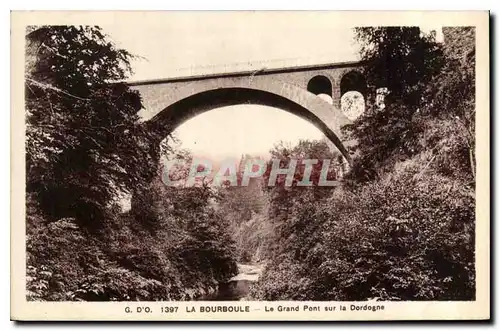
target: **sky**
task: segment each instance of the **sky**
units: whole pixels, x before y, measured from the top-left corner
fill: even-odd
[[[264,66],[271,68],[358,60],[358,50],[352,29],[331,19],[329,15],[319,12],[303,12],[299,15],[288,16],[278,15],[271,19],[263,13],[251,12],[244,15],[227,12],[214,15],[200,12],[177,12],[167,14],[160,25],[157,21],[138,24],[120,21],[101,27],[119,46],[140,57],[132,63],[134,74],[130,77],[131,81],[166,78],[201,74],[254,69]],[[310,123],[296,116],[281,110],[258,105],[240,105],[221,108],[199,115],[180,126],[175,133],[184,148],[190,149],[195,155],[200,154],[218,159],[245,154],[266,154],[275,143],[281,141],[296,143],[300,139],[321,139],[324,135]]]
[[[159,24],[156,20],[148,24],[143,21],[139,24],[121,21],[102,27],[117,44],[133,54],[146,58],[133,63],[135,73],[130,80],[154,79],[208,72],[219,72],[228,66],[230,71],[235,68],[249,69],[248,63],[259,65],[264,61],[268,67],[279,66],[284,62],[293,65],[348,61],[357,59],[357,46],[353,43],[353,30],[333,21],[331,16],[317,12],[308,12],[290,17],[277,15],[271,20],[267,14],[251,12],[244,16],[228,12],[214,15],[200,12],[175,12],[165,16],[165,20]]]

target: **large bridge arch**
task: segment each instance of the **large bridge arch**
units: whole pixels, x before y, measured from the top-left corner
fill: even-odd
[[[326,102],[319,97],[305,89],[280,81],[267,79],[261,80],[246,76],[206,80],[201,84],[195,81],[184,84],[175,88],[174,94],[169,90],[173,87],[165,83],[154,84],[154,89],[156,96],[154,109],[143,109],[139,114],[146,125],[151,126],[151,129],[161,132],[164,137],[186,121],[204,112],[224,106],[243,104],[253,104],[270,106],[287,111],[309,121],[325,134],[334,144],[350,163],[351,159],[347,150],[343,143],[341,132],[341,127],[352,122],[338,108]]]

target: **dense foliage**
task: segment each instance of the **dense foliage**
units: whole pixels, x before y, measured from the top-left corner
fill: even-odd
[[[344,130],[352,145],[353,165],[346,170],[344,159],[323,141],[301,141],[295,146],[278,144],[269,155],[284,168],[297,159],[297,170],[290,186],[283,174],[277,177],[275,186],[269,186],[271,160],[263,177],[253,178],[248,186],[213,187],[203,180],[194,186],[186,185],[187,169],[180,167],[170,175],[182,180],[175,186],[165,186],[161,178],[161,157],[192,160],[190,153],[173,147],[171,137],[162,140],[138,123],[137,111],[141,108],[141,97],[121,82],[130,71],[130,54],[117,48],[98,27],[48,27],[29,28],[27,39],[26,94],[27,152],[27,287],[29,300],[186,300],[204,297],[237,273],[237,262],[266,264],[265,270],[250,295],[261,300],[471,300],[475,298],[475,47],[474,28],[446,28],[444,45],[412,27],[375,27],[355,29],[367,67],[364,74],[370,91],[383,86],[388,91],[383,108],[369,100],[365,113]],[[331,160],[328,180],[342,178],[341,186],[317,186],[325,158]],[[305,171],[304,159],[319,159],[311,173],[312,186],[298,186]],[[131,209],[124,212],[118,202],[122,196],[131,196]],[[251,157],[247,155],[240,160],[240,168]],[[243,174],[237,173],[239,185]]]
[[[415,28],[380,27],[357,29],[358,41],[362,43],[362,56],[368,63],[366,75],[369,86],[388,87],[389,94],[382,109],[370,102],[365,114],[346,130],[357,142],[353,167],[344,180],[344,185],[323,196],[313,198],[301,194],[302,200],[280,216],[270,215],[273,222],[277,222],[282,229],[276,238],[275,252],[252,295],[259,300],[364,300],[376,298],[386,300],[470,300],[475,298],[475,262],[474,117],[474,28],[449,28],[445,34],[445,45],[439,45]],[[288,197],[276,189],[269,204],[280,208]]]
[[[274,231],[273,226],[268,220],[269,199],[263,189],[267,185],[262,177],[258,177],[249,179],[248,185],[241,185],[246,163],[260,158],[255,158],[250,155],[243,155],[239,162],[236,175],[238,186],[233,186],[227,185],[218,189],[219,197],[217,204],[219,210],[224,217],[228,221],[230,231],[236,243],[236,254],[238,261],[245,263],[252,263],[261,261],[266,259],[271,244],[270,240],[270,236]]]
[[[137,113],[141,106],[140,96],[122,83],[116,82],[124,80],[129,69],[131,54],[115,47],[97,27],[50,26],[36,29],[27,35],[27,53],[28,58],[26,72],[27,169],[27,191],[36,195],[42,210],[50,220],[62,217],[76,217],[79,222],[91,222],[94,227],[99,226],[105,216],[106,207],[118,193],[130,191],[152,172],[154,157],[154,145],[149,143],[149,133],[137,124]]]

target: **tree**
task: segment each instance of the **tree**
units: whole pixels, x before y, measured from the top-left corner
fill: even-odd
[[[370,109],[347,129],[358,142],[357,148],[360,156],[356,161],[351,175],[358,179],[373,179],[399,161],[407,159],[424,151],[432,151],[429,161],[434,164],[439,164],[441,171],[468,178],[474,177],[474,127],[475,103],[474,99],[475,53],[475,41],[473,28],[462,27],[444,29],[445,40],[444,45],[436,43],[431,35],[422,34],[417,27],[370,27],[356,29],[357,40],[361,45],[361,56],[367,62],[366,73],[368,85],[379,87],[386,87],[388,91],[384,110]],[[448,145],[450,150],[444,151],[442,145]]]
[[[364,27],[355,29],[356,38],[361,46],[361,57],[366,63],[365,74],[368,85],[377,88],[386,88],[388,92],[384,102],[385,106],[384,110],[378,110],[375,102],[370,102],[367,111],[352,125],[345,128],[358,142],[357,148],[359,157],[355,160],[352,174],[354,178],[368,180],[373,179],[387,167],[392,167],[395,162],[413,156],[427,147],[419,144],[419,136],[423,130],[421,118],[423,108],[428,104],[427,91],[431,82],[442,70],[445,60],[441,46],[429,35],[422,33],[418,27]]]
[[[323,141],[316,141],[300,140],[297,145],[292,146],[282,143],[277,144],[270,152],[272,159],[280,161],[280,168],[288,168],[291,160],[296,160],[297,162],[293,180],[290,186],[286,185],[286,176],[280,174],[276,179],[275,186],[266,186],[271,199],[271,218],[275,218],[284,217],[294,209],[310,199],[319,199],[331,193],[333,187],[319,185],[320,178],[324,161],[330,162],[328,169],[327,175],[327,180],[337,180],[342,169],[342,158],[339,152],[333,150]],[[319,161],[313,165],[309,178],[313,186],[301,186],[297,184],[304,179],[304,174],[306,166],[304,161],[310,159],[315,159]],[[264,178],[266,185],[267,185],[273,161],[269,161]]]
[[[42,209],[50,218],[75,217],[82,222],[91,222],[95,225],[102,221],[108,205],[121,192],[126,192],[154,173],[158,145],[149,143],[152,136],[143,126],[139,125],[137,112],[142,107],[140,95],[122,82],[131,72],[130,61],[133,56],[125,50],[117,48],[98,26],[43,26],[27,28],[27,54],[25,82],[26,88],[27,192],[36,195]]]
[[[365,74],[368,85],[379,87],[386,87],[390,92],[393,99],[397,98],[402,100],[406,105],[418,106],[422,100],[421,96],[426,84],[432,79],[433,75],[437,74],[443,65],[442,51],[431,35],[426,35],[417,27],[363,27],[355,29],[356,38],[361,46],[361,57],[367,64]]]

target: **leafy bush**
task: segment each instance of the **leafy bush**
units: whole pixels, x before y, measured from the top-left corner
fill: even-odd
[[[376,297],[387,300],[471,300],[475,297],[474,240],[474,192],[462,182],[435,174],[420,177],[413,159],[402,164],[399,172],[362,187],[340,189],[330,197],[318,203],[311,203],[284,222],[283,227],[288,229],[288,235],[281,234],[282,250],[268,267],[261,281],[262,286],[255,295],[261,299],[274,300],[365,300]]]

